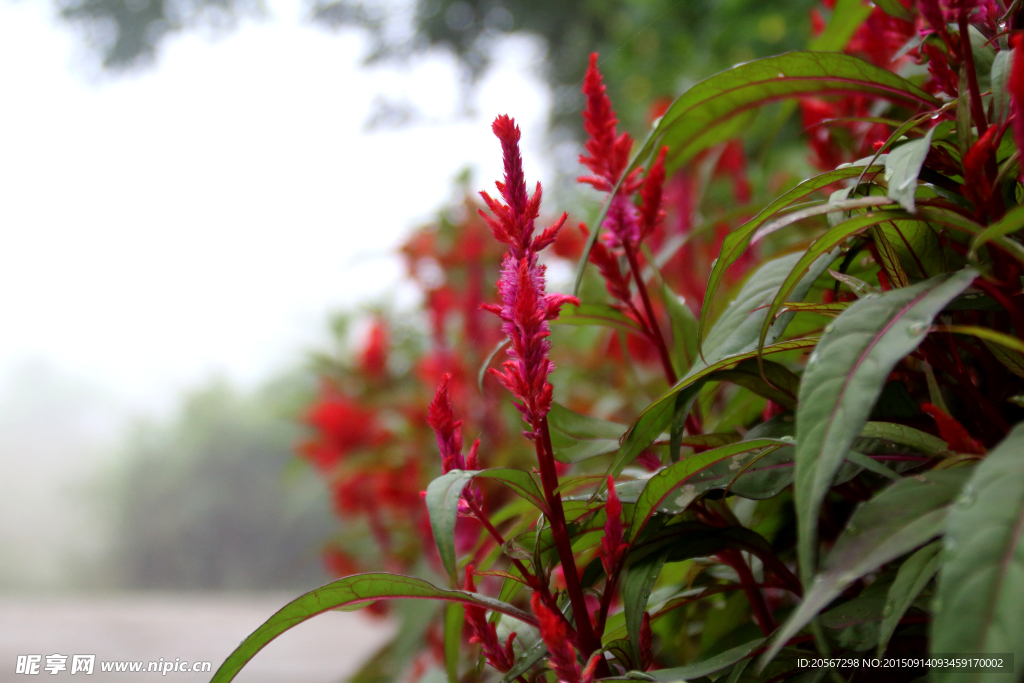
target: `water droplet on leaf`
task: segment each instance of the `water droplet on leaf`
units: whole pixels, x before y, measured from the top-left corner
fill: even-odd
[[[926,335],[930,328],[930,323],[926,322],[917,322],[910,325],[908,329],[909,333],[913,336],[921,336]]]

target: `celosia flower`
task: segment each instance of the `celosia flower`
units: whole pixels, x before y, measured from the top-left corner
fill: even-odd
[[[489,665],[500,672],[504,673],[510,670],[515,661],[513,642],[517,634],[514,632],[510,633],[505,643],[501,645],[497,637],[495,624],[489,622],[486,617],[486,612],[482,607],[466,604],[465,609],[465,618],[471,632],[470,642],[480,644]],[[466,567],[466,574],[464,590],[471,592],[476,592],[473,577],[474,566],[471,564]]]
[[[981,455],[986,453],[985,447],[970,435],[961,423],[938,407],[930,403],[921,404],[922,410],[936,421],[941,437],[954,452]]]
[[[623,541],[622,506],[615,489],[613,477],[608,476],[608,499],[605,507],[606,517],[604,528],[605,533],[601,543],[600,557],[607,577],[611,581],[622,553],[626,550],[627,544]]]
[[[322,471],[331,471],[350,453],[358,449],[379,446],[387,440],[388,434],[378,426],[374,412],[358,405],[325,384],[321,394],[321,398],[307,413],[306,422],[315,429],[315,438],[300,445],[298,451]]]
[[[386,371],[388,338],[384,321],[378,318],[374,320],[370,328],[367,339],[360,358],[362,370],[368,375],[375,378],[381,378]]]
[[[462,420],[455,420],[449,397],[449,385],[452,375],[445,374],[428,411],[428,424],[435,431],[436,440],[442,459],[442,472],[447,473],[453,470],[475,470],[480,468],[479,457],[479,439],[475,440],[465,458],[462,453],[463,444],[461,430]],[[478,509],[482,507],[482,494],[474,484],[465,488],[460,503],[460,511],[464,514],[468,514],[468,503],[476,503]]]
[[[542,191],[539,182],[532,197],[527,194],[519,149],[520,131],[511,117],[502,114],[495,119],[492,129],[501,142],[504,162],[504,182],[495,183],[504,201],[500,203],[485,192],[480,193],[494,217],[480,212],[498,240],[508,245],[509,249],[504,258],[498,288],[502,305],[484,305],[485,309],[497,314],[502,319],[502,330],[512,342],[507,352],[510,359],[503,364],[503,370],[490,370],[520,402],[517,407],[532,428],[550,411],[552,386],[546,380],[554,365],[548,360],[550,327],[549,321],[557,317],[562,305],[568,302],[579,304],[575,297],[545,293],[545,267],[538,262],[538,253],[554,241],[566,218],[565,214],[539,236],[534,237],[535,221],[538,214]]]
[[[556,675],[560,683],[582,683],[582,675],[575,651],[568,641],[564,622],[554,613],[544,605],[539,595],[535,592],[531,599],[532,610],[539,620],[541,637],[549,651],[548,666]]]

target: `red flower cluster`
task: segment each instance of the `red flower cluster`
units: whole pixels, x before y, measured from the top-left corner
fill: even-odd
[[[330,473],[349,454],[358,450],[380,446],[386,442],[389,435],[377,423],[376,414],[352,401],[324,382],[319,400],[307,413],[307,422],[315,431],[315,438],[301,444],[298,449],[300,454],[309,460],[320,470]]]
[[[554,367],[548,357],[550,328],[549,321],[557,317],[562,305],[566,303],[578,303],[575,297],[545,293],[545,267],[538,262],[538,253],[554,242],[566,218],[565,214],[538,236],[534,238],[535,220],[538,216],[542,192],[540,182],[531,198],[527,193],[519,147],[520,131],[511,117],[500,115],[495,120],[491,128],[501,142],[504,164],[504,182],[495,183],[505,203],[500,203],[485,192],[480,193],[494,217],[481,213],[497,240],[508,245],[509,250],[503,261],[498,287],[502,305],[485,304],[484,308],[498,315],[502,321],[502,328],[511,343],[507,353],[510,359],[503,364],[503,370],[489,370],[521,402],[516,405],[533,430],[550,409],[552,388],[546,378]]]

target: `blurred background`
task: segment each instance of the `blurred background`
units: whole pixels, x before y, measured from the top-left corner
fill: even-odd
[[[569,210],[575,220],[593,218],[597,196],[574,188],[582,137],[580,84],[589,53],[596,50],[623,127],[640,138],[664,106],[696,81],[738,62],[806,46],[811,33],[811,0],[774,4],[748,0],[496,1],[0,0],[0,311],[0,681],[13,680],[16,655],[92,652],[100,659],[211,659],[215,668],[235,644],[289,598],[331,579],[322,551],[339,529],[327,485],[294,451],[307,436],[307,409],[318,390],[318,356],[344,357],[365,346],[376,316],[408,312],[411,334],[428,334],[429,321],[416,317],[430,273],[408,274],[398,250],[417,226],[450,220],[465,191],[483,189],[501,175],[500,152],[488,126],[496,113],[513,114],[522,127],[527,181],[544,180],[547,207]],[[239,680],[340,681],[384,641],[392,623],[360,612],[312,621],[273,644]],[[758,126],[796,139],[801,129],[765,118]],[[564,289],[571,265],[553,268],[554,287]]]

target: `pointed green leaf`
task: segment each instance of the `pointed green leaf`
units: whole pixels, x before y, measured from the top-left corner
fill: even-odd
[[[1024,661],[1024,456],[1024,424],[1018,424],[1002,442],[976,467],[961,496],[951,510],[947,521],[943,562],[939,577],[936,615],[932,625],[931,652],[1012,653],[1017,663]],[[932,676],[939,683],[987,680],[985,674],[933,669]]]
[[[501,679],[501,683],[509,683],[514,680],[527,671],[544,657],[548,652],[545,643],[541,640],[529,648],[518,658],[513,666]]]
[[[941,275],[909,287],[890,291],[877,297],[859,300],[827,327],[825,334],[809,360],[801,382],[797,420],[795,503],[798,517],[798,549],[802,578],[808,581],[814,569],[818,511],[836,473],[855,439],[860,433],[891,371],[900,360],[917,348],[930,329],[932,321],[949,301],[969,286],[977,274],[974,269],[968,268],[956,273]]]
[[[930,151],[932,138],[935,128],[931,128],[923,137],[909,141],[890,151],[886,163],[885,178],[888,184],[888,197],[897,202],[912,215],[916,209],[914,200],[918,184],[918,178],[925,159]]]
[[[874,0],[873,4],[889,15],[907,21],[915,21],[916,15],[898,0]]]
[[[632,660],[640,661],[640,650],[639,637],[644,613],[653,587],[667,558],[664,553],[658,553],[654,555],[627,567],[621,580],[621,593],[628,639],[633,653]]]
[[[903,616],[914,601],[938,570],[941,562],[940,552],[941,542],[936,541],[915,552],[901,565],[894,582],[889,590],[879,631],[879,640],[877,651],[879,658],[883,655],[890,639]]]
[[[553,402],[548,418],[555,459],[561,462],[570,463],[617,451],[619,447],[619,441],[626,429],[624,425],[579,414]]]
[[[679,297],[663,282],[662,284],[663,296],[669,315],[672,330],[675,367],[678,375],[682,376],[690,369],[698,354],[697,336],[698,332],[698,321],[683,299]]]
[[[837,540],[825,561],[821,572],[811,581],[805,579],[805,586],[809,586],[798,608],[773,636],[771,645],[761,660],[762,666],[773,658],[785,643],[802,629],[848,586],[866,574],[930,541],[941,533],[950,507],[971,473],[971,468],[956,468],[905,478],[889,486],[870,500],[860,505],[851,517],[847,527]]]
[[[903,425],[885,422],[867,422],[861,430],[860,435],[863,438],[883,439],[898,444],[910,447],[923,453],[934,455],[948,452],[948,445],[941,439],[925,432]]]
[[[765,643],[765,638],[760,638],[730,649],[708,658],[694,662],[686,666],[649,672],[651,680],[668,683],[677,683],[701,677],[719,671],[748,657]]]
[[[1010,96],[1008,86],[1008,81],[1012,62],[1011,57],[1013,53],[1009,50],[1003,50],[996,54],[991,71],[991,81],[993,116],[992,125],[1000,125],[1006,121],[1010,114]]]
[[[871,13],[872,7],[857,0],[837,0],[832,7],[832,15],[824,31],[809,42],[808,49],[826,52],[842,52],[854,34]]]
[[[400,598],[439,600],[468,604],[503,613],[536,627],[538,623],[533,616],[515,607],[486,596],[459,590],[444,590],[418,578],[383,573],[373,573],[350,576],[333,582],[310,592],[289,603],[243,641],[239,647],[228,657],[215,674],[211,683],[229,683],[251,658],[271,641],[282,633],[315,616],[353,603]]]
[[[861,166],[848,165],[804,181],[778,198],[746,223],[727,235],[723,241],[720,254],[713,264],[698,324],[698,340],[702,343],[710,312],[711,303],[728,268],[740,258],[749,245],[753,235],[764,224],[784,208],[818,190],[840,181],[858,176],[863,172],[874,174],[884,170],[884,166],[876,164],[866,169]]]
[[[474,473],[460,470],[454,470],[431,481],[426,492],[426,500],[433,537],[443,564],[454,587],[459,585],[454,537],[458,513],[458,505],[465,487],[473,478]]]
[[[741,386],[790,410],[795,410],[799,388],[799,378],[783,365],[769,361],[763,361],[763,375],[759,370],[756,360],[749,360],[741,363],[732,369],[718,372],[714,376],[716,381],[727,381]]]

